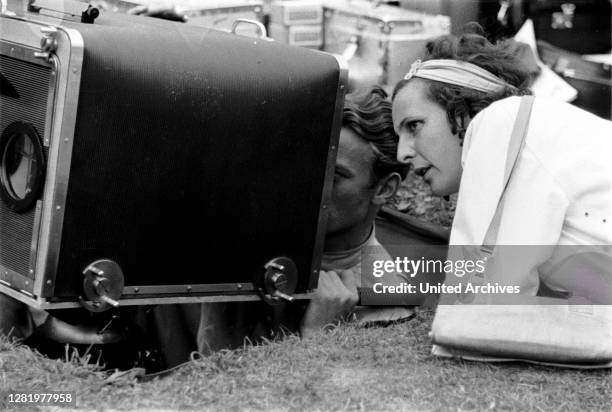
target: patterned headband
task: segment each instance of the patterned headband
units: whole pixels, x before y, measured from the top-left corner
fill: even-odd
[[[404,76],[405,81],[415,77],[442,82],[476,90],[487,93],[496,93],[502,91],[505,87],[515,88],[485,69],[471,63],[462,61],[447,59],[433,59],[423,62],[420,60],[415,61],[412,65],[409,72]]]

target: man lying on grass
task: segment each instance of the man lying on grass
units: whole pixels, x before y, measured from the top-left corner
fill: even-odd
[[[377,259],[392,260],[375,237],[375,218],[380,208],[392,198],[409,169],[396,160],[398,138],[393,129],[391,105],[386,98],[386,94],[380,87],[374,87],[365,93],[348,95],[345,103],[337,156],[324,251],[316,295],[308,305],[301,326],[302,335],[306,336],[326,325],[352,314],[369,321],[397,320],[408,315],[409,311],[389,311],[384,307],[355,311],[359,298],[357,289],[371,290],[373,277],[362,273],[362,256],[368,253],[377,255]],[[386,285],[398,285],[409,282],[408,278],[396,273],[390,273],[376,280]],[[413,300],[412,304],[422,303]]]
[[[386,99],[386,93],[381,88],[373,88],[366,93],[347,96],[339,142],[323,257],[317,291],[313,299],[303,307],[303,303],[287,304],[285,308],[272,307],[262,302],[245,302],[163,305],[139,310],[137,322],[147,333],[148,347],[156,347],[161,353],[161,363],[154,368],[172,367],[187,360],[192,352],[208,353],[216,350],[242,346],[246,337],[255,341],[264,337],[270,338],[273,331],[283,327],[295,331],[299,328],[303,336],[307,336],[327,325],[335,323],[352,314],[368,321],[386,321],[409,317],[413,312],[408,308],[389,310],[386,306],[366,309],[357,306],[359,300],[358,287],[371,288],[369,279],[361,276],[362,251],[376,253],[378,258],[391,260],[375,237],[374,221],[379,210],[394,194],[407,172],[407,166],[396,161],[398,139],[393,128],[390,103]],[[15,328],[29,331],[20,335],[31,333],[34,325],[27,319],[22,322],[14,316],[9,322],[13,308],[5,307],[6,311],[0,312],[0,325],[13,322]],[[377,280],[387,285],[399,285],[409,280],[392,272]],[[88,335],[73,343],[103,343],[87,341]],[[29,315],[24,305],[18,304],[20,310]],[[93,334],[98,340],[111,337]]]
[[[412,313],[411,309],[381,307],[365,309],[358,307],[358,287],[370,287],[367,277],[362,283],[361,268],[362,249],[384,254],[383,259],[390,259],[375,237],[374,221],[379,209],[394,195],[408,168],[396,160],[398,139],[393,128],[390,103],[386,99],[386,93],[380,88],[374,88],[363,94],[348,95],[345,104],[326,233],[325,245],[317,291],[313,299],[303,308],[304,301],[273,308],[263,302],[240,302],[158,306],[148,313],[145,323],[161,351],[165,366],[170,367],[186,360],[192,351],[204,353],[226,348],[234,348],[243,345],[245,337],[255,341],[263,337],[269,338],[274,330],[284,328],[293,331],[300,330],[303,336],[307,336],[327,325],[337,322],[351,314],[367,316],[367,321],[386,321],[409,317]],[[397,274],[387,274],[379,280],[384,284],[397,285],[408,281]]]

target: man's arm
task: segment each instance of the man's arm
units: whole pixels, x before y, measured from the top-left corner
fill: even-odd
[[[302,323],[301,330],[302,336],[306,337],[316,332],[326,325],[337,321],[350,313],[354,308],[358,302],[357,282],[354,273],[349,270],[342,270],[337,272],[333,271],[320,271],[317,291],[315,296],[309,303]]]

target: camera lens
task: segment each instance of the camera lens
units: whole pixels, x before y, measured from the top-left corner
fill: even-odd
[[[24,211],[30,208],[35,202],[42,186],[44,174],[44,159],[42,147],[38,134],[32,125],[21,122],[14,122],[5,129],[0,138],[0,197],[10,208],[16,211]]]

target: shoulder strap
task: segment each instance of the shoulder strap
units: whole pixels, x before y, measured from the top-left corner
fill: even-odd
[[[534,96],[523,96],[521,101],[508,147],[505,172],[499,201],[495,213],[484,238],[483,244],[481,246],[481,251],[492,256],[497,238],[503,209],[505,194],[511,176],[515,168],[519,154],[524,144],[534,99]]]

